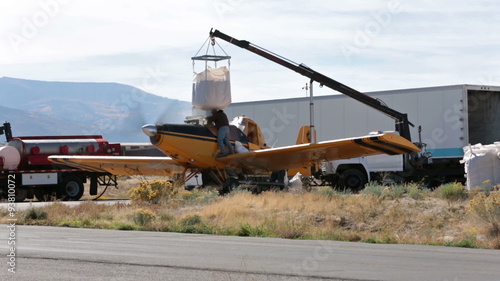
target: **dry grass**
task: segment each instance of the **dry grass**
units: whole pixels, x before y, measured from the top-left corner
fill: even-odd
[[[328,196],[312,193],[298,194],[269,192],[259,195],[239,194],[206,206],[198,212],[200,217],[216,228],[224,227],[236,230],[243,225],[262,228],[271,236],[290,238],[335,239],[340,240],[388,243],[442,244],[456,240],[459,241],[465,238],[461,233],[469,226],[462,223],[466,216],[464,204],[457,203],[452,205],[439,199],[433,198],[428,198],[424,200],[417,200],[406,198],[398,200],[379,199],[373,196],[359,195],[346,195]]]
[[[116,187],[112,186],[108,187],[103,195],[100,199],[130,199],[129,190],[138,186],[139,186],[141,182],[147,182],[156,180],[161,178],[159,177],[155,177],[133,176],[117,176],[117,182],[118,186]],[[89,196],[87,192],[90,188],[90,184],[89,182],[85,184],[85,188],[86,192],[82,199],[93,199],[95,196]],[[99,185],[98,190],[98,194],[104,191],[104,187]]]
[[[487,197],[481,193],[470,194],[472,200],[462,196],[449,198],[440,191],[432,192],[418,190],[414,186],[383,188],[372,187],[374,194],[367,191],[358,195],[337,193],[327,188],[317,188],[310,192],[267,192],[257,195],[240,191],[221,198],[215,192],[205,191],[181,191],[167,201],[159,200],[157,204],[142,200],[135,200],[133,204],[101,205],[91,202],[85,202],[73,208],[57,203],[41,209],[42,215],[37,217],[38,213],[28,214],[29,210],[18,213],[20,223],[30,224],[136,230],[169,231],[192,233],[205,233],[227,235],[280,237],[294,239],[324,239],[378,243],[407,243],[491,248],[496,249],[500,248],[500,238],[497,229],[500,213],[500,202],[497,195]],[[478,217],[478,211],[487,215],[487,221]],[[7,219],[5,212],[0,212],[0,222]]]

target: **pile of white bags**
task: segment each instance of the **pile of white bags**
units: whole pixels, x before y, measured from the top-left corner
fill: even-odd
[[[213,68],[208,67],[204,71],[196,75],[193,82],[193,87],[192,104],[194,108],[208,111],[214,109],[225,109],[231,102],[230,76],[228,68],[224,66],[225,67]]]
[[[469,191],[477,187],[486,188],[490,188],[500,184],[500,142],[496,142],[493,144],[486,145],[478,144],[464,147],[464,159],[460,162],[464,163],[464,166],[467,179],[466,186]]]

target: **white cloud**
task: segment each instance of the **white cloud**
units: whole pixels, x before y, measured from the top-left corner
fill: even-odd
[[[303,63],[341,82],[363,91],[466,83],[499,82],[498,66],[500,58],[497,51],[500,39],[496,34],[500,21],[500,4],[493,0],[429,1],[388,0],[366,1],[328,1],[324,0],[300,1],[194,0],[190,1],[114,0],[62,1],[56,9],[54,4],[61,0],[41,0],[37,1],[4,1],[0,3],[0,75],[31,79],[69,81],[102,81],[123,83],[144,88],[144,79],[153,68],[162,73],[153,90],[154,93],[190,101],[192,71],[191,58],[205,40],[211,26],[239,39],[245,39],[299,63]],[[223,41],[217,40],[231,57],[233,101],[242,101],[303,96],[301,88],[308,79],[282,67]],[[29,22],[35,26],[34,31],[14,48],[11,35],[29,31]],[[332,94],[329,89],[318,89],[317,94]],[[44,11],[48,17],[47,23],[42,20]],[[346,45],[353,52],[346,55]]]

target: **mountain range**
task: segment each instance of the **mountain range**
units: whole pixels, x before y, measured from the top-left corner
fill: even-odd
[[[143,134],[141,129],[142,125],[150,123],[183,123],[185,117],[191,115],[191,103],[159,96],[149,93],[128,85],[113,83],[72,82],[51,82],[2,77],[0,81],[0,121],[10,121],[12,128],[13,136],[83,135],[103,135],[109,142],[149,142],[148,137]]]

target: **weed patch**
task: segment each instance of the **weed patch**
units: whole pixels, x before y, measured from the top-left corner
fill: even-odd
[[[139,228],[133,224],[120,222],[112,225],[112,229],[121,230],[139,230]]]
[[[482,223],[486,225],[487,230],[487,234],[491,237],[500,237],[500,193],[496,192],[489,194],[489,196],[483,193],[479,193],[471,200],[467,206],[467,210],[478,220]]]
[[[406,190],[404,186],[399,184],[396,184],[394,185],[389,186],[384,190],[383,195],[385,197],[391,199],[396,199],[404,197]]]
[[[361,194],[369,195],[373,196],[377,198],[396,199],[402,198],[406,197],[414,199],[421,199],[425,197],[428,192],[427,190],[423,189],[416,183],[394,184],[385,186],[379,184],[375,182],[369,182],[361,192]]]
[[[48,215],[49,214],[45,211],[41,209],[37,208],[30,208],[26,213],[24,217],[25,221],[32,220],[43,220],[47,219]]]
[[[201,190],[190,191],[184,190],[179,193],[177,197],[178,201],[183,205],[187,205],[204,204],[208,203],[215,199],[219,197],[219,193],[216,191],[199,191]]]
[[[474,237],[468,237],[465,239],[461,240],[457,242],[448,242],[444,245],[449,246],[457,247],[470,248],[478,248],[478,246],[476,244],[476,238]]]
[[[212,234],[215,232],[214,229],[208,226],[203,222],[201,217],[197,215],[190,215],[184,218],[179,222],[180,226],[177,232],[187,233],[208,234]]]
[[[242,224],[236,234],[237,236],[256,237],[264,237],[269,236],[267,231],[262,227],[260,226],[255,227],[248,224]]]
[[[140,209],[136,211],[135,211],[133,216],[133,220],[137,225],[144,226],[148,225],[156,218],[156,214],[149,209]]]
[[[449,183],[442,185],[436,189],[436,191],[441,199],[451,201],[455,201],[464,200],[468,198],[468,196],[467,192],[465,188],[462,184],[458,183]]]
[[[361,192],[362,194],[371,195],[378,198],[381,197],[384,191],[385,187],[382,185],[378,184],[374,182],[369,182],[371,183],[366,184],[364,189]]]
[[[154,204],[165,203],[173,199],[178,193],[180,189],[179,187],[175,186],[172,182],[163,180],[155,180],[151,181],[146,181],[140,182],[139,186],[129,190],[129,194],[132,201],[137,202],[146,202]]]
[[[432,192],[422,189],[416,184],[385,186],[371,183],[359,194],[340,193],[328,187],[313,188],[310,192],[293,193],[287,192],[264,192],[257,195],[245,190],[233,192],[223,198],[214,192],[201,190],[189,191],[175,190],[169,182],[163,182],[155,187],[141,186],[146,190],[131,204],[101,205],[94,202],[81,202],[78,206],[70,207],[57,202],[46,207],[17,212],[19,223],[42,225],[130,230],[164,231],[259,237],[278,237],[290,239],[321,239],[345,241],[362,241],[368,243],[404,243],[500,249],[499,225],[500,221],[500,193],[492,190],[489,194],[479,191],[468,201],[471,195],[466,193],[459,184],[448,184]],[[7,212],[0,212],[5,217]]]

